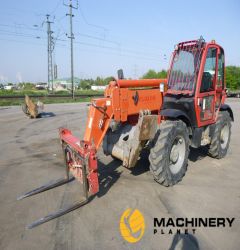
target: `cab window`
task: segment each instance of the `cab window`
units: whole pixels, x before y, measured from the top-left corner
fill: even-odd
[[[217,89],[224,89],[224,53],[222,49],[221,48],[220,54],[218,56],[218,72]]]
[[[216,63],[217,49],[215,48],[209,48],[207,53],[205,65],[203,74],[202,78],[200,91],[201,93],[206,92],[208,92],[214,90],[214,85],[216,70]]]

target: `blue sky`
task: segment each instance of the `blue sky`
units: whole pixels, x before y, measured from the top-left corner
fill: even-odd
[[[225,49],[226,61],[227,65],[235,65],[240,66],[240,0],[218,1],[195,1],[123,0],[119,1],[101,0],[79,0],[79,8],[74,11],[73,30],[75,35],[74,50],[74,75],[81,78],[94,78],[98,76],[116,76],[117,69],[122,68],[126,77],[139,77],[149,69],[159,70],[168,68],[169,61],[174,45],[181,41],[196,39],[201,35],[208,41],[214,39]],[[58,38],[54,52],[54,60],[58,67],[58,77],[70,77],[70,53],[69,40],[66,35],[69,31],[69,18],[65,15],[69,9],[63,5],[63,0],[20,0],[12,0],[10,1],[0,1],[0,51],[1,55],[0,66],[0,82],[39,81],[47,81],[47,39],[45,19],[45,14],[51,14],[52,26],[54,36]]]

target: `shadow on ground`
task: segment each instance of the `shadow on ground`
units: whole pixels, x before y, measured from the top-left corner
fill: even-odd
[[[189,160],[190,161],[195,162],[199,160],[201,160],[208,156],[208,146],[204,146],[199,148],[194,148],[190,147]]]
[[[101,197],[105,195],[112,186],[116,183],[119,178],[121,174],[121,172],[116,169],[121,166],[121,162],[118,160],[113,160],[107,165],[103,164],[99,159],[98,164],[99,182],[99,191],[97,195],[99,197]]]
[[[169,250],[187,250],[191,249],[192,250],[200,250],[197,238],[191,234],[177,234],[177,232],[174,236],[170,247]]]
[[[113,159],[110,163],[106,165],[104,164],[99,160],[98,161],[99,184],[99,189],[98,197],[105,195],[108,191],[117,181],[120,177],[121,173],[121,171],[117,169],[122,166],[122,161],[115,159]],[[137,176],[149,171],[149,167],[148,152],[144,150],[141,154],[140,158],[136,164],[136,166],[129,171],[129,175],[130,174]]]
[[[52,112],[43,112],[39,114],[37,118],[47,118],[57,116]]]
[[[137,162],[135,167],[131,169],[131,173],[132,175],[137,176],[149,171],[149,162],[148,158],[149,154],[149,150],[145,149],[141,152],[140,158]]]
[[[98,196],[100,197],[106,194],[111,187],[115,184],[120,177],[121,173],[118,169],[118,168],[122,166],[122,162],[120,160],[114,159],[110,162],[110,163],[106,165],[99,160],[98,163],[99,180],[100,190]],[[148,151],[147,149],[142,151],[140,158],[137,162],[135,167],[131,169],[130,168],[129,174],[131,174],[135,176],[141,175],[149,171],[149,162],[148,158],[149,154],[149,149]],[[208,156],[208,147],[201,147],[197,149],[193,148],[190,148],[189,161],[191,162],[195,162],[203,159]]]

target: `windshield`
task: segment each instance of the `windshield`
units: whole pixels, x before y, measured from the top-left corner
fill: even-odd
[[[168,89],[172,90],[183,91],[193,91],[194,89],[197,74],[196,73],[198,70],[200,58],[200,54],[201,50],[195,47],[191,46],[190,47],[186,47],[178,50],[174,52],[172,66],[169,76],[168,81]]]

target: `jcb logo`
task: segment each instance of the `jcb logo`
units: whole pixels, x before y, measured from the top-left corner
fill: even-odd
[[[120,222],[120,231],[123,238],[127,241],[131,243],[135,243],[139,241],[142,237],[144,233],[145,229],[145,223],[144,218],[141,212],[137,209],[133,209],[129,208],[130,209],[125,210],[121,217]]]

